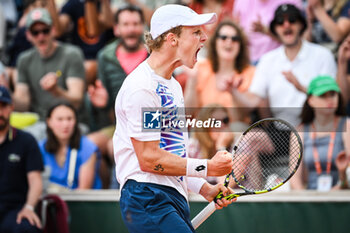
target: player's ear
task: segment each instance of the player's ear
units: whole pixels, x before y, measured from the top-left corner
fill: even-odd
[[[168,33],[166,37],[166,39],[172,46],[176,46],[178,42],[178,40],[177,36],[173,33]]]

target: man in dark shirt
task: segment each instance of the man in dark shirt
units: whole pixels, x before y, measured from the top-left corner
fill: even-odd
[[[38,217],[34,211],[34,207],[41,195],[42,191],[42,183],[41,172],[43,168],[42,156],[34,137],[27,133],[10,126],[9,121],[10,115],[13,109],[12,99],[8,90],[4,86],[0,86],[0,232],[5,232],[9,233],[14,232],[40,232],[41,224]]]

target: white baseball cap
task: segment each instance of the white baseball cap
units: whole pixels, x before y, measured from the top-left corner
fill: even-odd
[[[178,26],[196,26],[210,24],[216,22],[217,18],[216,14],[214,13],[198,14],[194,11],[188,7],[181,5],[172,4],[168,4],[160,7],[156,10],[152,16],[150,24],[150,32],[154,40],[160,35],[169,30]]]

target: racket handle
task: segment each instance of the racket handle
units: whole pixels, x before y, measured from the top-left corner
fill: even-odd
[[[215,202],[213,201],[209,203],[200,213],[195,216],[191,222],[194,228],[195,229],[196,229],[216,210],[215,206]]]

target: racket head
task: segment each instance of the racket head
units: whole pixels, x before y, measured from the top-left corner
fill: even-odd
[[[253,124],[241,135],[233,149],[233,160],[234,164],[231,174],[235,183],[246,193],[232,195],[232,198],[238,196],[250,194],[256,194],[269,192],[278,188],[287,182],[295,173],[300,165],[303,152],[303,148],[301,139],[298,133],[292,125],[282,119],[272,118],[265,118]]]

